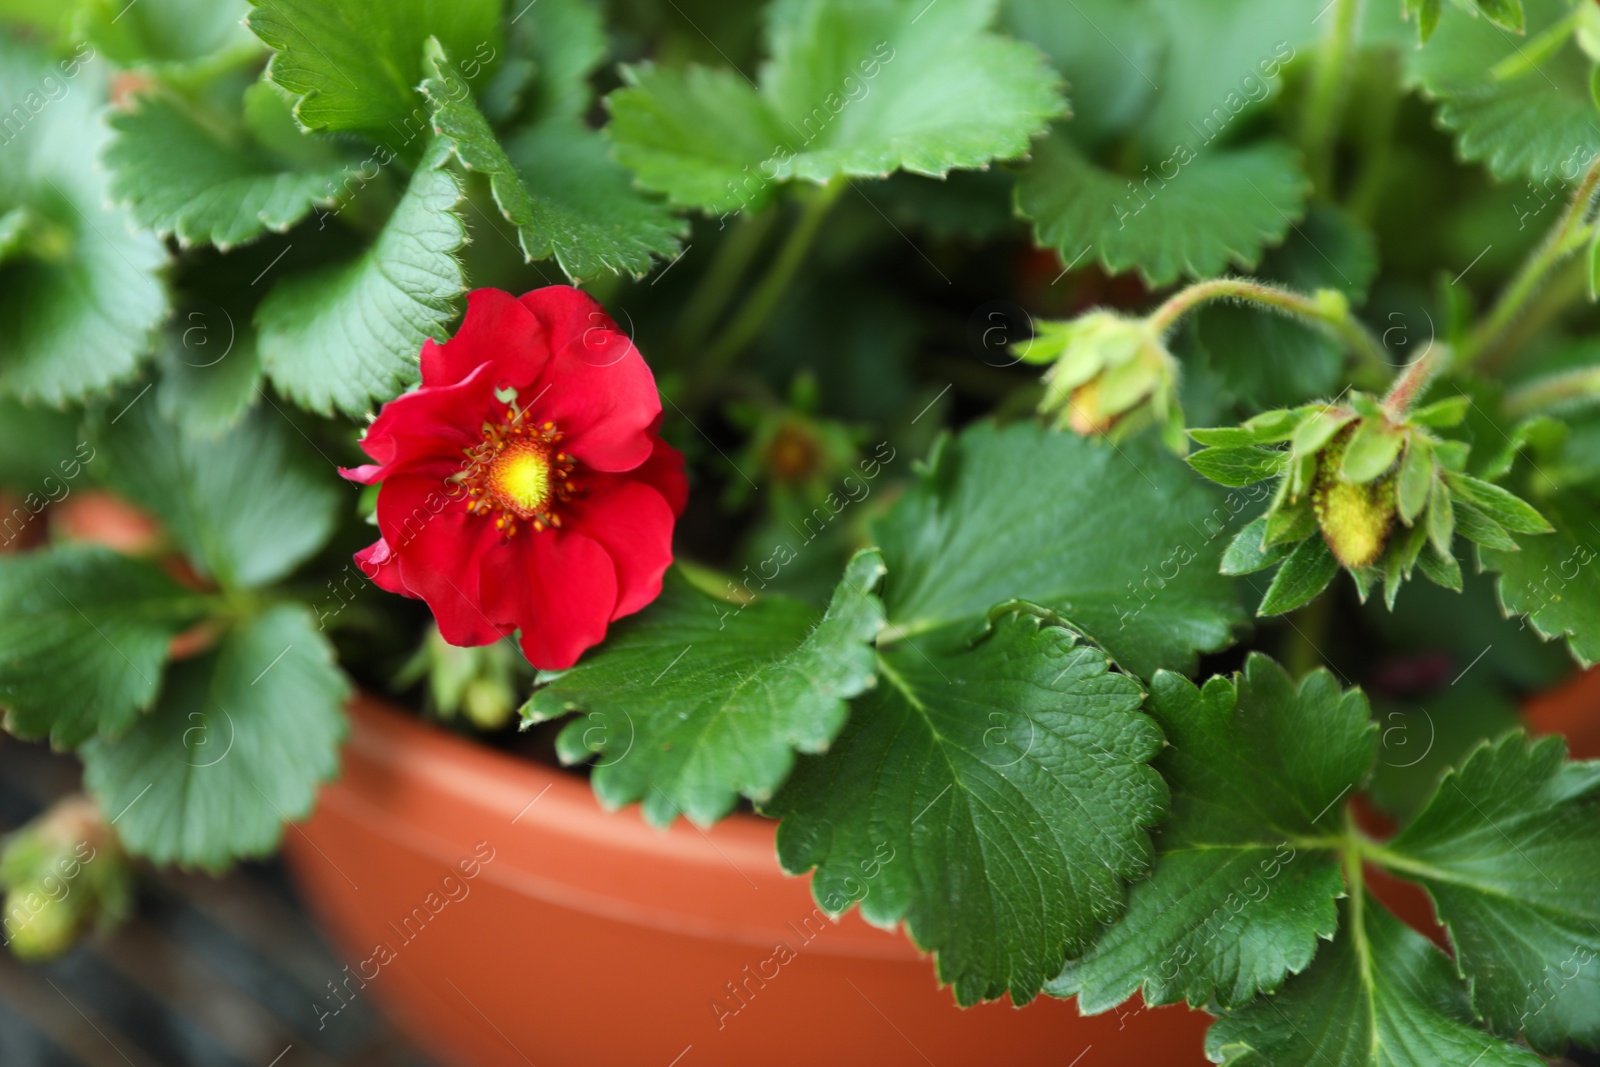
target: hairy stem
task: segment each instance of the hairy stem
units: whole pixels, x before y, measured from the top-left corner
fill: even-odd
[[[1217,299],[1236,299],[1275,309],[1325,326],[1340,338],[1369,368],[1386,372],[1390,364],[1386,351],[1350,313],[1348,302],[1341,298],[1327,300],[1303,295],[1262,283],[1234,278],[1220,278],[1193,284],[1170,297],[1149,316],[1149,324],[1159,332],[1165,333],[1178,319],[1198,305]]]
[[[1546,238],[1530,255],[1464,346],[1463,363],[1467,365],[1481,362],[1494,367],[1504,360],[1507,348],[1506,341],[1552,269],[1584,244],[1591,237],[1594,226],[1588,222],[1589,210],[1600,182],[1600,157],[1597,157],[1583,174],[1566,209]]]
[[[1450,363],[1450,348],[1443,343],[1435,341],[1430,343],[1421,355],[1406,367],[1395,379],[1383,402],[1384,409],[1394,421],[1401,421],[1422,395],[1435,376]]]
[[[1508,414],[1519,417],[1568,404],[1600,402],[1600,367],[1588,367],[1536,380],[1512,391],[1506,396],[1505,407]]]
[[[740,310],[720,335],[710,343],[701,357],[688,394],[691,401],[697,402],[734,359],[757,335],[767,322],[807,256],[829,210],[846,185],[848,180],[840,178],[813,192],[803,200],[800,215],[780,250]]]
[[[1334,0],[1332,19],[1321,44],[1301,126],[1301,145],[1307,156],[1309,173],[1317,189],[1328,195],[1331,191],[1334,149],[1354,67],[1351,53],[1365,0]]]

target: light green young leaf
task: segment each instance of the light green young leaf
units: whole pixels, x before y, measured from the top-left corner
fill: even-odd
[[[882,651],[879,686],[855,702],[848,725],[826,755],[804,758],[766,811],[784,819],[777,836],[780,861],[793,874],[817,868],[812,891],[825,910],[838,914],[857,902],[867,921],[889,928],[903,921],[918,945],[937,954],[937,972],[963,1006],[1008,992],[1019,1006],[1031,999],[1071,953],[1080,952],[1123,911],[1124,879],[1145,872],[1151,855],[1146,828],[1161,817],[1167,790],[1147,763],[1161,747],[1160,730],[1138,711],[1141,693],[1134,679],[1108,671],[1104,654],[1023,607],[1012,607],[972,642],[965,626]]]
[[[28,234],[13,236],[4,285],[0,285],[0,332],[7,338],[0,359],[0,393],[60,406],[129,379],[151,346],[155,329],[167,312],[167,296],[157,273],[167,257],[156,236],[136,231],[124,211],[109,208],[105,177],[98,160],[107,135],[99,113],[105,95],[105,64],[83,61],[81,51],[66,59],[51,60],[7,35],[0,35],[0,114],[8,117],[0,159],[0,216],[26,208]],[[44,94],[52,84],[66,90],[52,99]]]
[[[1181,166],[1174,166],[1170,182],[1159,177],[1130,191],[1127,177],[1101,168],[1083,156],[1062,127],[1034,147],[1034,158],[1018,182],[1017,201],[1020,213],[1033,220],[1039,242],[1056,249],[1065,262],[1076,262],[1087,250],[1111,273],[1137,269],[1150,286],[1167,285],[1181,276],[1202,277],[1255,266],[1265,247],[1282,242],[1293,220],[1303,215],[1309,187],[1294,152],[1285,145],[1269,142],[1242,148],[1221,148],[1186,156]]]
[[[196,567],[227,589],[262,586],[281,578],[323,545],[334,529],[341,498],[331,464],[306,456],[299,437],[280,413],[261,409],[221,440],[197,439],[161,415],[156,401],[147,397],[135,401],[98,435],[108,481],[122,493],[160,517]]]
[[[65,546],[32,553],[0,557],[0,705],[6,709],[5,728],[26,739],[48,735],[55,748],[72,748],[96,734],[112,737],[127,729],[156,698],[171,638],[206,613],[205,599],[180,586],[157,569],[99,547]]]
[[[1543,1060],[1525,1048],[1505,1042],[1474,1026],[1466,993],[1447,955],[1363,893],[1358,904],[1347,902],[1340,908],[1340,934],[1331,946],[1324,947],[1308,970],[1287,982],[1277,995],[1261,998],[1213,1024],[1207,1036],[1206,1055],[1227,1067],[1431,1067],[1452,1063],[1474,1067],[1543,1067]]]
[[[352,260],[280,280],[257,309],[258,345],[262,364],[278,389],[301,405],[324,414],[336,409],[352,415],[362,414],[375,401],[388,400],[414,379],[422,340],[439,336],[455,314],[455,302],[465,289],[463,271],[455,254],[465,241],[465,229],[454,209],[461,196],[458,180],[442,167],[449,155],[449,142],[435,137],[396,208],[373,245]]]
[[[581,710],[558,737],[558,749],[567,763],[599,756],[591,781],[598,797],[612,808],[640,800],[647,820],[665,827],[680,813],[705,826],[728,814],[740,794],[758,802],[767,800],[790,772],[796,752],[823,752],[844,724],[850,699],[877,683],[872,641],[883,623],[883,606],[873,591],[885,572],[880,554],[870,549],[854,557],[820,622],[810,607],[783,597],[761,597],[743,608],[706,596],[675,571],[669,574],[661,598],[638,615],[618,624],[605,645],[572,669],[553,675],[529,700],[522,713],[533,722]]]
[[[1565,743],[1555,736],[1533,742],[1519,731],[1479,748],[1441,782],[1432,799],[1387,847],[1393,871],[1426,887],[1441,922],[1448,927],[1461,973],[1471,981],[1474,1006],[1491,1028],[1508,1037],[1525,1036],[1532,1045],[1554,1055],[1569,1037],[1591,1046],[1600,1042],[1600,899],[1600,872],[1600,762],[1568,762]]]
[[[1296,687],[1285,671],[1264,656],[1253,655],[1235,680],[1213,676],[1201,690],[1177,674],[1158,673],[1145,708],[1166,734],[1167,744],[1154,764],[1172,790],[1172,813],[1155,835],[1157,857],[1152,875],[1130,887],[1128,912],[1046,988],[1053,996],[1078,996],[1080,1010],[1091,1014],[1118,1005],[1142,987],[1144,1003],[1238,1006],[1304,969],[1336,926],[1335,899],[1344,893],[1337,856],[1330,849],[1307,847],[1304,839],[1329,837],[1342,817],[1337,803],[1361,783],[1374,759],[1378,735],[1359,690],[1344,692],[1326,671],[1312,672]]]
[[[333,649],[302,607],[281,604],[230,631],[217,650],[173,666],[158,706],[116,742],[96,741],[82,749],[86,784],[104,812],[117,813],[117,834],[128,850],[155,863],[220,870],[238,859],[267,855],[277,847],[285,823],[310,814],[318,786],[334,776],[346,725],[342,704],[350,688],[334,662]]]
[[[421,87],[431,106],[434,128],[465,166],[488,176],[495,199],[506,219],[516,228],[523,253],[529,261],[554,255],[569,277],[576,280],[602,272],[644,274],[650,267],[653,255],[671,257],[685,228],[661,202],[648,199],[633,189],[629,175],[610,159],[603,140],[575,118],[554,118],[518,133],[514,150],[522,165],[516,167],[471,99],[470,89],[435,39],[429,39],[426,57],[430,73]]]
[[[674,202],[711,211],[735,211],[765,203],[776,184],[799,179],[821,183],[847,176],[884,177],[898,169],[935,176],[1025,154],[1029,140],[1065,109],[1056,78],[1034,48],[986,32],[997,6],[995,0],[944,0],[931,6],[916,0],[806,0],[784,6],[770,29],[771,60],[761,68],[759,88],[736,72],[692,68],[681,72],[649,67],[624,69],[625,87],[607,97],[612,119],[608,129],[619,161],[633,170],[646,187],[667,193]]]
[[[938,446],[926,469],[875,531],[891,575],[885,595],[891,634],[914,635],[953,624],[978,625],[996,602],[1021,598],[1050,608],[1095,639],[1125,668],[1145,678],[1162,668],[1192,670],[1198,652],[1224,648],[1245,618],[1230,582],[1217,573],[1217,563],[1236,523],[1244,525],[1243,507],[1228,505],[1162,445],[1147,438],[1112,446],[1022,423],[1002,429],[982,422]]]
[[[298,97],[294,112],[304,126],[313,130],[356,131],[388,144],[407,126],[425,124],[428,108],[415,89],[424,76],[423,47],[430,36],[438,38],[448,52],[464,63],[469,82],[484,76],[503,45],[500,24],[502,5],[494,0],[253,0],[247,26],[274,50],[267,77]]]

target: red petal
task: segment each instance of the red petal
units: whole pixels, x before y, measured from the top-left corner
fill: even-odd
[[[540,378],[529,387],[536,421],[552,421],[568,436],[562,447],[592,469],[607,471],[628,471],[649,459],[652,447],[647,432],[662,410],[653,375],[630,338],[620,332],[599,304],[582,291],[566,286],[550,286],[524,294],[520,302],[542,323],[550,339],[552,357]]]
[[[606,551],[594,540],[574,531],[520,532],[509,546],[514,552],[485,560],[482,586],[488,613],[498,620],[514,620],[521,629],[521,646],[529,661],[538,669],[561,670],[573,666],[583,651],[603,640],[617,593],[616,571]]]
[[[386,403],[360,443],[364,451],[378,463],[339,471],[345,478],[371,485],[383,481],[405,467],[439,458],[451,458],[459,466],[462,448],[478,444],[481,425],[493,404],[493,366],[484,365],[456,384],[443,387],[424,386]]]
[[[572,529],[594,539],[606,550],[615,568],[618,586],[616,603],[610,614],[610,621],[636,612],[660,596],[663,575],[673,561],[672,536],[675,517],[667,498],[642,480],[622,480],[614,475],[603,476],[617,481],[610,485],[595,485],[587,495],[570,503]]]
[[[425,342],[420,357],[424,385],[431,387],[450,385],[462,380],[486,363],[496,367],[494,387],[509,385],[520,389],[540,376],[549,361],[551,343],[547,328],[514,297],[503,290],[484,288],[468,293],[468,308],[461,327],[451,340],[441,345],[430,341]]]
[[[401,581],[396,558],[387,542],[382,537],[376,542],[354,554],[354,558],[363,575],[386,591],[408,597],[417,598]]]
[[[629,472],[630,476],[645,482],[657,490],[666,500],[671,507],[674,516],[681,516],[686,508],[689,488],[684,471],[684,459],[683,454],[656,436],[652,428],[653,450],[649,459],[639,467]]]
[[[432,469],[390,477],[380,489],[377,510],[379,527],[399,564],[400,581],[411,594],[426,600],[446,641],[459,647],[490,644],[514,629],[509,625],[499,625],[482,610],[480,580],[486,559],[505,554],[504,538],[487,516],[470,514],[463,499],[452,497],[444,477],[452,469],[438,464]]]

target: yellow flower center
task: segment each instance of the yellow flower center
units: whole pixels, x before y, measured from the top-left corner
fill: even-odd
[[[582,492],[572,480],[576,464],[573,457],[557,448],[564,436],[550,421],[536,426],[523,420],[522,414],[510,408],[499,425],[485,424],[482,443],[466,451],[467,462],[463,470],[449,480],[467,487],[467,508],[475,515],[495,515],[495,526],[509,538],[517,534],[519,521],[528,523],[537,532],[562,525],[558,507]]]
[[[527,439],[517,439],[505,446],[490,464],[485,481],[489,491],[504,508],[523,518],[531,518],[544,508],[551,495],[551,473],[549,453],[540,445]]]

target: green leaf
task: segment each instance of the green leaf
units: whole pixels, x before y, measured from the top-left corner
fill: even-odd
[[[1378,858],[1404,877],[1422,883],[1433,900],[1439,920],[1448,927],[1461,974],[1470,980],[1475,1008],[1491,1028],[1508,1037],[1524,1036],[1536,1047],[1555,1055],[1569,1037],[1590,1045],[1600,1043],[1600,899],[1593,889],[1600,880],[1600,856],[1593,844],[1600,835],[1600,762],[1568,762],[1565,742],[1554,736],[1534,742],[1518,731],[1475,750],[1458,769],[1445,776],[1431,800]]]
[[[877,533],[890,574],[885,595],[891,634],[913,635],[955,624],[978,625],[994,604],[1014,598],[1041,604],[1071,621],[1110,652],[1120,665],[1145,678],[1159,668],[1192,670],[1198,652],[1224,648],[1245,618],[1229,581],[1217,573],[1217,561],[1244,503],[1224,502],[1169,452],[1147,437],[1114,447],[1024,423],[1002,428],[982,422],[938,446],[926,469],[880,524]]]
[[[0,216],[25,208],[30,229],[26,240],[12,236],[13,251],[0,270],[0,332],[6,339],[0,354],[0,393],[58,406],[106,389],[133,376],[167,310],[166,293],[157,273],[166,260],[165,248],[154,235],[135,231],[124,210],[109,208],[105,177],[98,160],[107,135],[99,114],[105,91],[104,64],[89,64],[78,56],[53,62],[7,35],[0,35],[0,114],[9,117],[0,158]]]
[[[455,302],[465,289],[463,272],[455,254],[465,241],[465,228],[453,210],[462,196],[456,178],[441,168],[448,156],[448,142],[435,138],[376,242],[353,260],[293,276],[278,282],[256,310],[261,363],[279,390],[299,404],[325,414],[336,408],[352,416],[365,412],[373,401],[388,400],[417,377],[416,363],[423,340],[442,335],[444,326],[456,315]]]
[[[604,142],[577,119],[554,119],[517,135],[517,156],[525,165],[516,167],[473,102],[467,82],[456,71],[437,41],[430,38],[426,51],[430,75],[421,85],[433,111],[433,126],[465,166],[488,176],[497,206],[516,229],[525,258],[530,261],[554,255],[567,275],[575,280],[605,271],[639,274],[649,271],[653,255],[672,256],[684,229],[663,204],[643,197],[632,188],[630,176],[609,158]]]
[[[1003,5],[1001,18],[1008,32],[1041,48],[1070,85],[1075,112],[1071,120],[1071,133],[1079,144],[1099,146],[1133,127],[1157,99],[1170,44],[1165,24],[1150,0],[1075,0],[1071,5],[1048,0],[1009,0]]]
[[[25,739],[48,735],[55,748],[71,748],[97,733],[110,737],[122,732],[155,700],[171,638],[206,612],[205,599],[178,585],[157,569],[96,546],[65,546],[33,553],[0,557],[0,706],[6,708],[5,727]]]
[[[1166,67],[1156,78],[1163,90],[1139,126],[1139,139],[1149,158],[1164,158],[1176,144],[1187,143],[1196,149],[1238,133],[1264,108],[1281,82],[1281,72],[1303,46],[1319,39],[1327,29],[1326,18],[1318,18],[1328,0],[1213,0],[1201,6],[1187,0],[1154,0],[1153,5],[1167,26],[1168,38],[1176,44],[1169,52]]]
[[[646,66],[623,69],[625,86],[607,98],[617,159],[635,172],[643,186],[668,194],[674,202],[711,211],[735,211],[767,202],[776,183],[799,180],[823,183],[842,176],[882,177],[901,169],[933,177],[1025,154],[1029,140],[1065,107],[1054,75],[1034,48],[986,32],[996,6],[993,0],[944,0],[932,6],[918,0],[800,0],[783,5],[770,30],[771,60],[761,68],[759,88],[736,72],[692,67],[682,72]]]
[[[1446,1064],[1479,1067],[1542,1067],[1543,1061],[1527,1049],[1503,1042],[1474,1026],[1466,994],[1448,957],[1420,934],[1408,928],[1364,892],[1356,902],[1345,902],[1340,909],[1341,936],[1320,952],[1310,968],[1287,983],[1275,996],[1265,997],[1214,1023],[1207,1035],[1206,1052],[1213,1061],[1233,1067],[1436,1067]]]
[[[605,60],[608,50],[603,10],[597,0],[541,0],[537,4],[520,9],[510,28],[511,45],[522,46],[536,70],[536,94],[531,110],[537,118],[582,118],[594,99],[589,77]]]
[[[1452,498],[1440,473],[1436,472],[1431,488],[1427,516],[1427,529],[1429,541],[1434,551],[1441,557],[1451,556],[1451,547],[1455,530],[1455,518]]]
[[[1456,501],[1453,506],[1456,519],[1456,530],[1466,539],[1493,549],[1508,551],[1519,551],[1517,543],[1502,526],[1477,507],[1465,501]]]
[[[450,54],[475,65],[465,68],[470,80],[483,75],[491,58],[503,47],[499,25],[503,6],[496,0],[251,0],[253,8],[246,21],[250,29],[275,51],[268,67],[268,78],[298,97],[294,114],[308,130],[358,131],[386,144],[409,126],[422,125],[427,107],[415,91],[423,76],[423,47],[430,36],[438,38]]]
[[[1521,0],[1475,0],[1478,11],[1490,21],[1516,34],[1523,34],[1525,29],[1525,16]]]
[[[335,153],[323,147],[321,163],[285,159],[241,133],[242,108],[224,116],[204,116],[179,96],[143,94],[135,97],[136,108],[115,113],[109,121],[116,134],[106,150],[105,161],[112,174],[110,193],[115,200],[126,205],[138,224],[163,236],[175,236],[181,244],[212,243],[223,250],[270,230],[282,232],[307,215],[315,204],[331,202],[333,186],[343,178],[345,169]],[[261,84],[267,104],[280,108],[287,121],[287,106],[275,89]]]
[[[1498,180],[1526,177],[1542,182],[1557,176],[1574,181],[1600,148],[1600,130],[1589,86],[1591,62],[1575,44],[1569,44],[1533,68],[1508,79],[1495,78],[1489,72],[1504,60],[1517,56],[1524,42],[1486,19],[1456,17],[1443,21],[1432,44],[1408,57],[1408,79],[1438,100],[1437,121],[1456,135],[1457,150],[1464,160],[1484,163]],[[1571,13],[1572,5],[1561,0],[1528,0],[1527,31],[1537,35]]]
[[[676,571],[669,573],[662,596],[643,612],[617,625],[605,645],[572,669],[555,675],[529,699],[523,714],[533,722],[575,711],[588,712],[568,724],[556,742],[564,762],[600,757],[591,780],[597,796],[610,808],[641,800],[645,817],[661,827],[681,813],[705,826],[731,812],[739,794],[759,802],[767,800],[790,772],[796,752],[823,752],[846,721],[849,700],[877,683],[872,641],[883,624],[882,604],[872,592],[885,571],[879,553],[868,549],[853,559],[820,623],[809,606],[780,596],[764,596],[742,608],[702,594]]]
[[[1295,685],[1283,668],[1257,653],[1234,680],[1213,676],[1201,689],[1176,674],[1158,673],[1145,708],[1166,734],[1167,744],[1154,764],[1172,790],[1171,814],[1156,834],[1157,859],[1151,876],[1131,886],[1127,914],[1046,988],[1055,996],[1078,995],[1080,1011],[1092,1014],[1118,1005],[1141,988],[1145,1004],[1158,1005],[1185,999],[1193,1006],[1237,1007],[1309,965],[1320,939],[1332,939],[1336,925],[1335,899],[1344,894],[1338,858],[1330,849],[1307,847],[1303,840],[1328,837],[1342,821],[1338,802],[1365,778],[1376,751],[1376,730],[1359,689],[1342,693],[1329,672],[1318,670]]]
[[[98,434],[111,485],[161,518],[197,568],[227,589],[262,586],[285,576],[326,542],[334,527],[342,500],[331,467],[304,455],[298,435],[279,413],[261,409],[220,441],[198,440],[160,415],[156,401],[137,399]]]
[[[1127,177],[1099,167],[1083,156],[1060,128],[1035,146],[1033,159],[1016,187],[1018,210],[1034,222],[1037,240],[1073,262],[1091,246],[1098,261],[1111,273],[1136,269],[1151,287],[1167,285],[1181,276],[1202,277],[1255,266],[1265,247],[1283,241],[1293,220],[1303,215],[1309,187],[1292,148],[1271,142],[1240,148],[1218,148],[1195,155],[1186,151],[1166,160],[1162,174],[1173,173],[1169,181],[1157,176],[1145,194],[1129,190]]]
[[[1363,419],[1352,434],[1345,449],[1340,472],[1345,480],[1358,484],[1370,482],[1381,476],[1393,466],[1406,439],[1403,434],[1380,420]]]
[[[1462,473],[1444,472],[1444,478],[1453,495],[1475,506],[1496,522],[1513,532],[1527,534],[1539,534],[1552,532],[1553,528],[1536,509],[1504,488]]]
[[[1545,640],[1566,636],[1572,656],[1586,667],[1600,660],[1600,567],[1596,567],[1595,527],[1600,515],[1580,490],[1542,501],[1544,513],[1556,530],[1552,534],[1515,536],[1522,550],[1510,553],[1481,547],[1478,554],[1483,568],[1500,572],[1497,587],[1499,601],[1506,616],[1525,616],[1535,632]]]
[[[1443,0],[1403,0],[1403,16],[1407,21],[1416,16],[1418,24],[1418,47],[1427,43],[1435,31],[1442,13]]]
[[[1308,602],[1322,592],[1338,573],[1339,564],[1322,537],[1313,535],[1300,542],[1278,570],[1258,610],[1260,616],[1283,614]]]
[[[216,441],[238,426],[261,393],[263,374],[253,332],[231,337],[209,337],[211,326],[202,312],[191,312],[177,324],[185,327],[162,348],[161,373],[155,396],[162,417],[197,438]]]
[[[1586,845],[1599,812],[1600,764],[1567,762],[1565,745],[1558,737],[1531,741],[1519,729],[1490,746],[1480,741],[1461,766],[1438,779],[1423,813],[1374,858],[1406,878],[1421,882],[1432,896],[1439,919],[1449,928],[1463,975],[1473,979],[1474,1006],[1499,1033],[1522,1037],[1553,1054],[1569,1035],[1589,1045],[1596,1042],[1595,1004],[1600,991],[1592,965],[1600,938],[1594,898],[1577,883],[1547,879],[1585,878],[1594,858]],[[1507,708],[1500,722],[1515,724],[1514,708]]]
[[[1381,728],[1379,756],[1365,794],[1376,807],[1400,821],[1409,820],[1426,804],[1447,772],[1487,738],[1497,737],[1518,726],[1520,719],[1516,698],[1497,679],[1474,678],[1474,685],[1450,685],[1429,694],[1423,700],[1375,700],[1374,716]],[[1458,611],[1464,594],[1444,593]],[[1425,585],[1417,588],[1425,596],[1431,589]],[[1480,666],[1493,670],[1492,660]],[[1396,619],[1396,626],[1404,626],[1407,620]],[[1500,653],[1501,647],[1491,646],[1491,652]],[[1563,655],[1560,666],[1568,667]]]
[[[1280,562],[1291,553],[1292,547],[1283,544],[1263,545],[1268,520],[1263,516],[1250,522],[1230,544],[1224,553],[1220,566],[1220,573],[1231,576],[1237,576],[1259,572]]]
[[[1396,481],[1396,494],[1397,512],[1402,522],[1410,526],[1422,512],[1427,503],[1433,482],[1434,470],[1433,448],[1427,438],[1423,434],[1414,433],[1407,436],[1406,449]]]
[[[85,40],[120,67],[149,68],[169,80],[203,76],[210,69],[252,59],[260,54],[261,46],[242,25],[248,6],[240,0],[140,0],[136,5],[123,0],[75,0],[73,40]]]
[[[1406,421],[1413,425],[1440,429],[1453,427],[1461,423],[1472,405],[1472,397],[1466,394],[1460,394],[1417,408],[1408,415]]]
[[[937,954],[937,972],[963,1006],[1008,992],[1023,1005],[1123,909],[1123,879],[1146,870],[1151,854],[1146,830],[1163,812],[1167,790],[1147,763],[1161,747],[1161,732],[1138,710],[1141,693],[1133,678],[1110,672],[1104,654],[1023,607],[1012,606],[972,643],[954,629],[881,652],[880,686],[856,701],[848,724],[826,756],[804,758],[766,811],[784,819],[778,831],[779,861],[793,874],[816,868],[812,892],[825,909],[836,914],[858,901],[864,919],[887,928],[904,921],[916,944]]]
[[[230,631],[217,650],[173,666],[157,707],[116,742],[96,741],[82,749],[86,785],[107,814],[116,813],[118,837],[129,850],[154,862],[221,870],[237,859],[267,855],[277,847],[284,822],[302,819],[311,811],[318,786],[334,776],[347,723],[341,707],[350,687],[334,663],[333,649],[301,606],[279,605]]]
[[[1459,592],[1463,587],[1463,578],[1459,563],[1452,554],[1440,554],[1431,547],[1419,553],[1416,558],[1417,564],[1431,581],[1448,589]]]
[[[1242,448],[1205,448],[1186,457],[1190,465],[1207,478],[1222,485],[1240,487],[1278,476],[1289,459],[1289,453],[1285,450],[1251,446]]]

